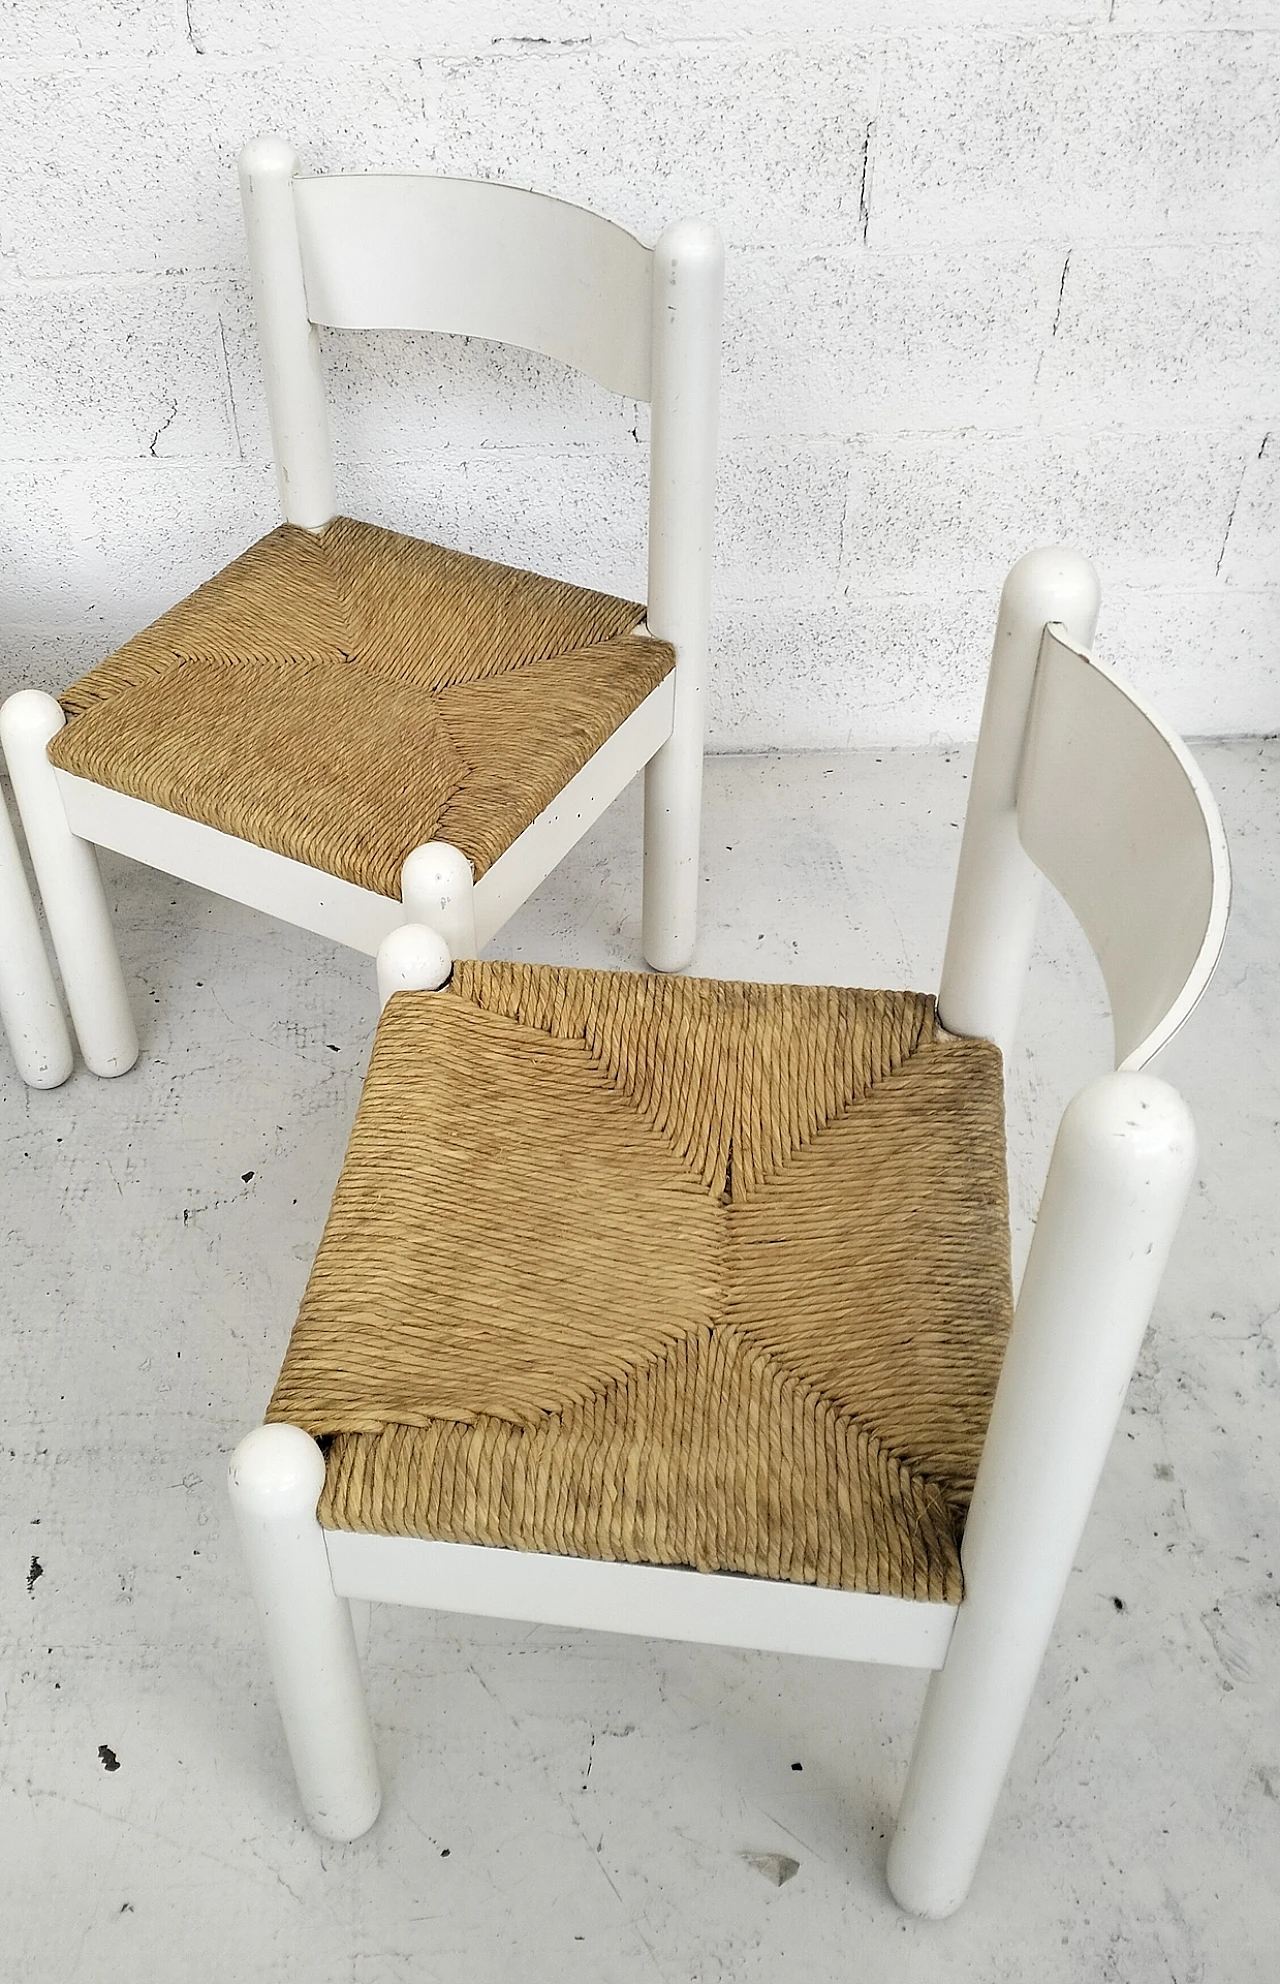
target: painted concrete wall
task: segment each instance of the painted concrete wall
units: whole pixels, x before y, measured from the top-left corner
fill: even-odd
[[[715,217],[730,247],[713,743],[721,748],[925,742],[973,735],[998,579],[1019,550],[1052,537],[1076,542],[1100,562],[1105,606],[1099,645],[1195,733],[1280,728],[1280,18],[1275,0],[611,0],[0,0],[0,334],[8,361],[0,452],[4,680],[58,687],[277,521],[233,178],[236,147],[261,129],[290,134],[314,169],[430,168],[526,183],[597,207],[649,238],[682,211]],[[329,336],[343,507],[441,540],[623,591],[642,590],[643,417],[541,359],[433,338]]]

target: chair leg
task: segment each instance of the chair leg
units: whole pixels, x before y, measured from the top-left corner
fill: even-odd
[[[266,1643],[283,1725],[305,1816],[323,1837],[349,1842],[367,1831],[379,1813],[380,1793],[376,1759],[363,1688],[350,1604],[334,1592],[323,1532],[315,1516],[325,1472],[323,1456],[311,1437],[296,1427],[274,1423],[256,1429],[241,1442],[230,1462],[229,1481],[232,1502]]]
[[[370,1601],[361,1599],[347,1600],[351,1616],[353,1637],[358,1659],[362,1669],[367,1665],[370,1645],[372,1622],[372,1605]]]
[[[646,624],[653,636],[672,642],[676,655],[672,733],[646,769],[642,953],[655,970],[675,972],[691,964],[696,938],[704,720],[707,681],[724,247],[714,226],[684,218],[667,227],[654,248],[649,544]]]
[[[86,1064],[100,1077],[125,1074],[137,1058],[138,1042],[93,847],[71,831],[46,746],[66,722],[59,704],[45,693],[27,689],[9,698],[0,714],[0,735],[59,965],[72,1020]]]
[[[931,1680],[888,1862],[889,1887],[905,1910],[936,1919],[956,1910],[969,1889],[1081,1537],[1189,1186],[1195,1159],[1195,1136],[1188,1110],[1174,1090],[1148,1074],[1114,1074],[1090,1085],[1072,1100],[1059,1130],[961,1549],[966,1587],[945,1665]]]
[[[431,842],[415,848],[404,861],[401,876],[405,923],[429,926],[443,939],[452,958],[474,958],[477,954],[474,906],[474,879],[471,863],[456,847],[444,842]]]
[[[66,1080],[74,1066],[71,1044],[6,805],[0,798],[0,1021],[7,1036],[20,1076],[30,1087],[51,1088]]]
[[[642,952],[654,970],[673,972],[685,969],[692,960],[696,941],[700,854],[702,766],[701,719],[689,736],[677,730],[646,767],[645,784]]]

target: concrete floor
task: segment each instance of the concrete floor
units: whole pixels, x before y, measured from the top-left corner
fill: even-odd
[[[938,1927],[904,1920],[882,1887],[884,1845],[924,1684],[909,1673],[377,1610],[368,1673],[388,1789],[381,1821],[354,1847],[324,1845],[300,1824],[225,1504],[224,1456],[264,1406],[336,1177],[375,1014],[370,966],[350,954],[127,864],[105,862],[143,1029],[143,1058],[129,1078],[28,1094],[0,1061],[0,1164],[6,1188],[4,1606],[0,1973],[25,1984],[306,1979],[308,1984],[773,1984],[777,1978],[1243,1984],[1280,1975],[1280,1691],[1277,1687],[1277,1119],[1280,1115],[1280,747],[1240,742],[1202,752],[1233,837],[1239,895],[1219,980],[1163,1070],[1189,1093],[1202,1130],[1202,1174],[979,1879],[966,1911]],[[709,767],[703,972],[916,986],[934,984],[966,781],[962,757],[905,754],[716,761]],[[1074,929],[1048,913],[1013,1082],[1015,1216],[1024,1239],[1058,1109],[1108,1049],[1097,978]],[[502,936],[507,955],[631,965],[638,956],[638,801],[629,793]]]

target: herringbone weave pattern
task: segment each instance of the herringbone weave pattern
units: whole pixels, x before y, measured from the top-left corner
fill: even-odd
[[[672,668],[673,649],[636,633],[644,607],[454,552],[367,524],[340,517],[315,534],[284,525],[76,683],[61,699],[70,720],[49,749],[55,765],[388,896],[399,897],[401,865],[414,846],[439,838],[461,847],[480,877]]]
[[[1011,1314],[1000,1058],[993,1046],[945,1035],[926,996],[739,984],[491,963],[459,963],[447,992],[396,995],[385,1010],[341,1179],[269,1413],[329,1441],[322,1519],[329,1526],[725,1571],[930,1599],[960,1598],[959,1538]]]

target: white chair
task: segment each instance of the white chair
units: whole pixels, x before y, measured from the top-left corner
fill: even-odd
[[[73,1062],[69,1036],[48,961],[8,810],[0,795],[0,1019],[19,1073],[29,1087],[55,1087],[69,1077]]]
[[[967,1894],[1078,1545],[1191,1179],[1196,1138],[1185,1102],[1144,1067],[1186,1017],[1212,975],[1228,917],[1229,863],[1216,806],[1184,746],[1140,700],[1088,656],[1099,596],[1091,567],[1076,554],[1041,549],[1015,565],[1003,593],[937,1008],[920,996],[741,986],[462,963],[424,926],[392,932],[378,958],[384,1012],[343,1175],[268,1418],[234,1453],[229,1480],[304,1811],[322,1835],[351,1840],[374,1822],[380,1793],[350,1602],[382,1600],[451,1611],[934,1669],[887,1866],[891,1892],[912,1913],[946,1916]],[[1076,1095],[1062,1120],[1010,1329],[1001,1075],[1029,958],[1040,872],[1078,916],[1102,967],[1113,1013],[1116,1067]]]
[[[723,249],[710,224],[680,220],[652,248],[588,210],[507,186],[424,176],[305,177],[289,144],[263,137],[241,153],[240,173],[284,526],[62,695],[22,691],[0,712],[0,729],[81,1051],[95,1073],[115,1076],[132,1066],[138,1045],[93,855],[98,844],[369,953],[406,917],[436,926],[458,956],[480,950],[641,767],[646,769],[643,950],[655,969],[683,969],[694,947]],[[651,411],[648,610],[337,517],[317,326],[444,331],[502,341],[555,357]]]

